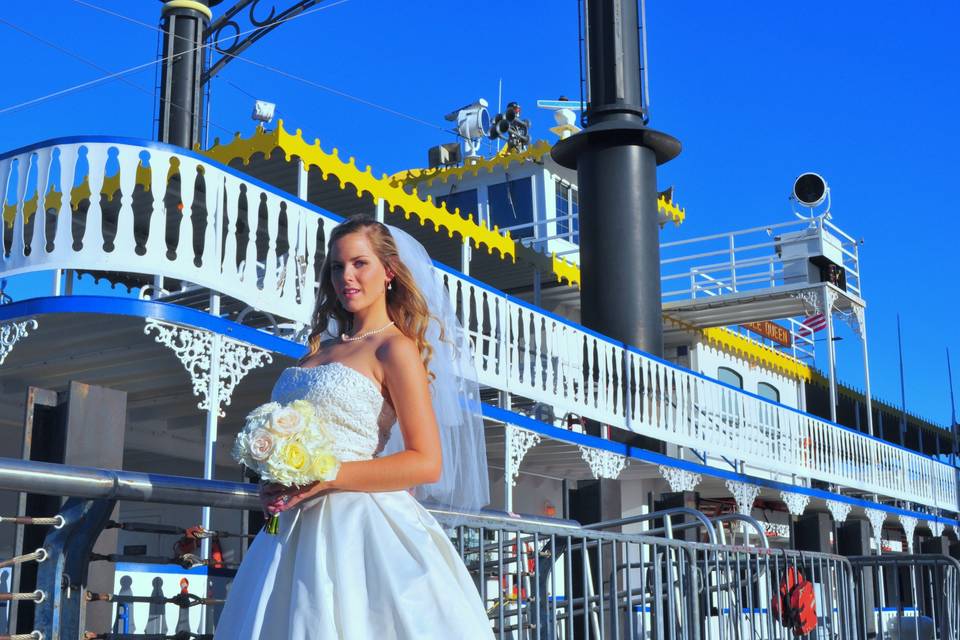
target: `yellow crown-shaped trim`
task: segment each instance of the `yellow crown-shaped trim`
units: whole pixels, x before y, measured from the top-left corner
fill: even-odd
[[[495,249],[504,258],[516,259],[516,245],[509,232],[501,233],[497,227],[475,222],[472,215],[462,217],[458,208],[451,212],[445,205],[437,206],[429,195],[426,200],[405,191],[401,186],[384,174],[379,178],[374,176],[369,165],[362,171],[357,167],[353,156],[346,162],[340,159],[338,148],[327,154],[321,147],[318,139],[312,145],[305,142],[299,129],[293,135],[284,130],[282,120],[278,120],[276,129],[268,132],[260,126],[250,138],[242,139],[238,133],[230,143],[220,144],[218,140],[213,147],[205,151],[196,150],[224,164],[238,158],[248,165],[254,154],[261,153],[268,157],[278,147],[289,161],[296,155],[307,165],[317,167],[325,177],[336,176],[344,189],[348,183],[354,186],[359,198],[365,192],[375,199],[383,199],[389,212],[402,213],[406,219],[415,214],[421,225],[431,222],[437,230],[444,228],[452,239],[455,232],[463,238],[468,239],[478,248],[483,244],[491,255]]]
[[[467,175],[477,176],[482,169],[491,174],[496,168],[506,169],[511,165],[531,161],[539,161],[550,152],[551,147],[550,143],[541,139],[521,152],[506,152],[507,146],[501,153],[489,158],[480,158],[474,162],[462,166],[441,168],[425,170],[409,170],[392,175],[393,182],[409,185],[423,183],[427,186],[431,186],[438,180],[442,183],[446,183],[452,179],[460,180]]]

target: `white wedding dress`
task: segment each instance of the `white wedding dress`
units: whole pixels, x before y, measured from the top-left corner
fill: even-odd
[[[309,501],[280,515],[278,535],[260,532],[251,545],[234,580],[216,628],[215,640],[467,640],[492,638],[491,626],[472,578],[438,523],[408,491],[377,492],[336,492]],[[282,372],[272,393],[272,400],[283,403],[304,398],[316,404],[331,419],[336,455],[344,461],[369,460],[383,448],[396,417],[373,381],[351,367],[335,362],[308,369],[293,367]]]

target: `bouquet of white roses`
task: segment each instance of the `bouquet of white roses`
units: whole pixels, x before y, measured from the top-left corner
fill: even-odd
[[[245,425],[236,438],[233,450],[233,458],[259,475],[263,480],[286,486],[300,486],[319,481],[328,481],[335,478],[340,468],[340,462],[332,452],[333,440],[319,419],[312,404],[304,400],[297,400],[285,405],[272,402],[259,406],[247,416]],[[276,534],[278,518],[275,514],[267,523],[267,532]]]

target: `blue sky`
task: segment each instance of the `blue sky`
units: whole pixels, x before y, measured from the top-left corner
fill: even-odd
[[[874,395],[896,404],[900,396],[896,338],[896,313],[902,318],[908,409],[945,425],[950,417],[945,351],[949,346],[960,377],[958,269],[952,244],[960,234],[960,196],[955,188],[960,166],[960,126],[957,122],[960,4],[945,1],[920,3],[807,1],[801,5],[766,2],[724,3],[652,0],[648,4],[652,125],[682,139],[684,154],[660,170],[660,186],[673,184],[688,216],[682,228],[666,228],[663,238],[676,239],[790,220],[788,196],[794,176],[811,169],[824,175],[832,187],[834,223],[862,240],[861,258]],[[504,101],[518,100],[534,123],[534,137],[550,138],[551,116],[534,108],[535,99],[578,95],[576,7],[575,1],[390,3],[367,0],[333,1],[324,9],[282,26],[246,52],[245,57],[429,123],[407,119],[237,60],[214,79],[210,134],[222,137],[251,130],[252,95],[274,102],[287,124],[383,173],[425,164],[427,147],[451,139],[442,130],[446,111],[483,96],[495,105],[501,79]],[[0,151],[64,135],[101,134],[150,138],[153,134],[155,67],[12,111],[6,108],[156,59],[157,32],[89,7],[97,6],[152,25],[159,23],[160,3],[153,0],[48,0],[41,11],[29,3],[4,4],[0,11],[0,45],[5,83],[0,103]],[[845,327],[838,345],[840,377],[862,386],[859,344]],[[100,66],[102,71],[11,27],[10,23]]]

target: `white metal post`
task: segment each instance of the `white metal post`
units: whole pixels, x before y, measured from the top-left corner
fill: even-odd
[[[385,219],[385,200],[382,198],[378,198],[376,202],[376,206],[375,219],[379,222],[384,223]]]
[[[470,276],[470,262],[472,255],[472,248],[469,239],[464,235],[461,248],[461,272],[465,275]]]
[[[513,458],[511,454],[514,428],[512,425],[504,424],[504,454],[505,458],[504,471],[504,511],[511,513],[513,508],[512,480],[514,476],[513,462]],[[510,393],[502,390],[499,394],[500,407],[510,411],[511,404]]]
[[[215,470],[215,454],[220,400],[219,399],[220,375],[220,352],[222,344],[222,336],[218,333],[212,332],[210,363],[207,398],[208,402],[204,448],[204,479],[209,480],[213,479]],[[210,293],[210,314],[215,317],[220,317],[220,295],[216,293]],[[203,506],[202,511],[201,525],[205,530],[210,530],[211,510],[210,506]],[[202,543],[202,557],[209,558],[209,538],[203,538]]]
[[[298,158],[297,163],[297,197],[304,201],[308,201],[308,181],[309,171],[302,158]]]
[[[513,503],[512,480],[514,473],[511,451],[514,427],[506,423],[504,426],[504,511],[510,514],[513,510]]]
[[[58,268],[54,270],[52,291],[54,296],[61,296],[62,278],[63,270]]]
[[[833,308],[833,299],[831,293],[825,285],[822,292],[823,307],[827,322],[827,335],[828,371],[830,406],[830,420],[835,423],[836,419],[837,392],[835,374],[835,356],[833,346],[834,332],[832,308]]]
[[[219,405],[220,367],[220,353],[222,338],[218,332],[211,332],[211,340],[210,363],[207,398],[208,402],[204,446],[204,479],[212,480],[214,476]],[[209,311],[212,316],[219,317],[220,313],[220,298],[219,294],[211,292],[210,297]],[[210,506],[203,506],[201,516],[201,527],[207,531],[211,530],[211,510]],[[206,537],[201,540],[201,558],[209,560],[211,556],[211,540]],[[202,606],[201,611],[201,628],[208,629],[209,617],[209,611],[207,606]]]
[[[865,398],[867,417],[867,427],[869,435],[874,435],[872,412],[872,400],[868,354],[867,333],[865,321],[865,309],[860,309],[857,319],[859,325],[862,348],[865,386]]]

